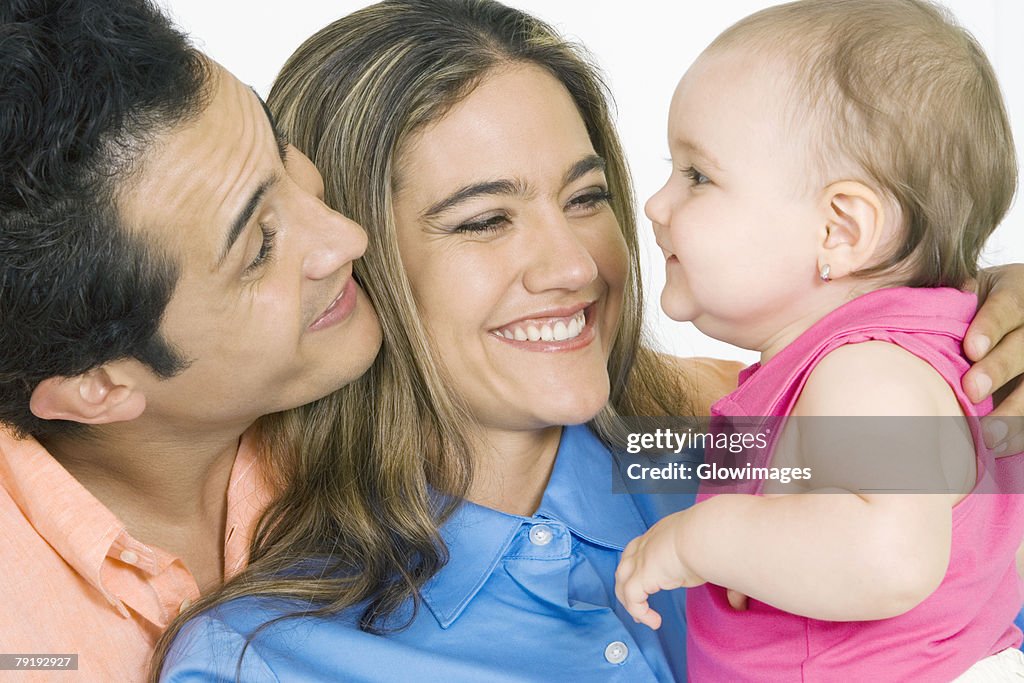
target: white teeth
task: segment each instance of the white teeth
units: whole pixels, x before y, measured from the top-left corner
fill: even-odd
[[[586,327],[586,316],[584,311],[580,311],[571,317],[567,323],[562,320],[556,320],[553,324],[549,323],[539,325],[528,325],[524,328],[519,326],[506,328],[495,332],[505,339],[519,341],[565,341],[579,336]]]
[[[581,330],[581,327],[576,318],[574,317],[570,322],[567,328],[567,338],[570,338],[578,336]]]

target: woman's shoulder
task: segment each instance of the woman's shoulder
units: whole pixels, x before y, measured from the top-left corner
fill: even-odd
[[[737,361],[700,357],[689,357],[685,358],[664,354],[659,354],[665,366],[675,372],[677,381],[688,393],[696,413],[700,415],[707,415],[712,404],[727,394],[736,389],[738,382],[738,375],[745,365]]]
[[[263,617],[274,618],[248,598],[226,602],[188,621],[175,638],[165,659],[160,678],[161,682],[172,683],[249,680],[276,681],[280,680],[261,655],[259,647],[249,642],[251,633],[256,629],[247,622]]]
[[[270,597],[244,597],[222,603],[187,622],[176,637],[168,653],[161,675],[161,681],[176,683],[207,681],[270,681],[287,680],[294,666],[298,664],[294,653],[316,650],[318,641],[323,634],[323,619],[309,615],[309,603]],[[353,609],[330,617],[332,647],[344,648],[344,632],[359,634]]]

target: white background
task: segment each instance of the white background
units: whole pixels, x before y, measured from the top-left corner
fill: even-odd
[[[763,0],[730,0],[726,2],[699,2],[692,0],[510,0],[506,2],[537,15],[589,49],[604,72],[617,103],[618,125],[633,172],[640,207],[661,186],[670,169],[664,132],[668,106],[675,84],[691,62],[716,35],[739,18],[776,2]],[[335,19],[370,3],[352,0],[159,0],[202,50],[265,96],[284,61],[305,38]],[[1024,142],[1024,44],[1019,37],[1024,25],[1024,3],[1019,0],[944,0],[960,22],[974,34],[984,48],[998,73],[1017,139],[1018,159]],[[663,262],[651,236],[649,221],[640,215],[643,261],[651,327],[658,344],[678,355],[706,355],[752,361],[757,355],[704,337],[691,325],[672,322],[659,311],[658,300],[664,279]],[[984,261],[990,264],[1024,260],[1024,211],[1016,204],[990,242]]]

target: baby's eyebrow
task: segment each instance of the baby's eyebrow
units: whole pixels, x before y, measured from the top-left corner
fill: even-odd
[[[720,171],[722,167],[708,151],[698,143],[690,140],[681,138],[673,140],[672,146],[684,150],[692,156],[697,157],[705,166],[709,166]]]

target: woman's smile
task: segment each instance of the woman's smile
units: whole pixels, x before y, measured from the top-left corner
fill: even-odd
[[[499,341],[510,344],[514,347],[532,351],[569,351],[578,349],[590,343],[595,338],[593,321],[595,308],[592,303],[588,304],[584,303],[571,308],[569,312],[547,311],[526,317],[507,324],[491,332]]]

